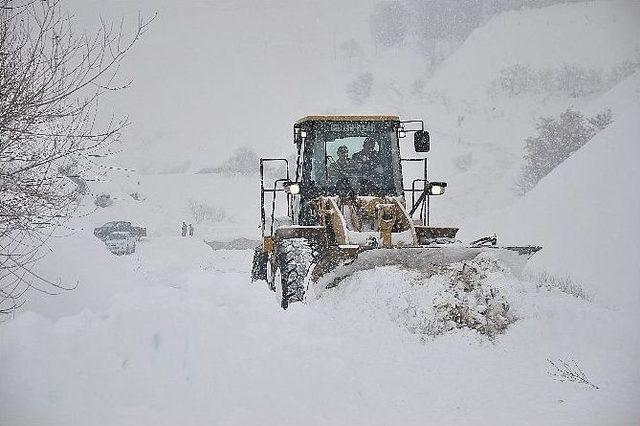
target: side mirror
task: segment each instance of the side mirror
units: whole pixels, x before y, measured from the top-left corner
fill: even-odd
[[[429,182],[428,189],[428,194],[431,195],[440,195],[444,194],[447,183],[445,182]]]
[[[295,195],[300,193],[300,184],[297,182],[288,181],[283,184],[285,192],[289,194]]]
[[[429,152],[430,148],[430,137],[428,131],[417,130],[414,134],[414,147],[416,152]]]

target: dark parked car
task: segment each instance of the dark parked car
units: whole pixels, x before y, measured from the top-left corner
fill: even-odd
[[[112,232],[106,237],[105,244],[109,250],[113,253],[117,255],[130,254],[135,252],[136,246],[136,237],[128,232]]]
[[[140,239],[147,236],[147,232],[146,228],[134,226],[128,221],[116,221],[112,222],[109,222],[100,227],[94,229],[94,235],[103,241],[106,240],[109,235],[114,232],[125,232],[130,234],[139,240]]]

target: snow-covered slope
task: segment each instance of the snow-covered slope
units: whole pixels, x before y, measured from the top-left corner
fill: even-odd
[[[550,69],[558,70],[567,65],[576,65],[591,70],[608,70],[624,62],[640,58],[640,6],[637,2],[620,0],[608,0],[559,5],[537,9],[507,12],[495,17],[484,26],[474,31],[462,47],[446,60],[429,85],[432,89],[444,92],[448,96],[459,100],[474,101],[485,99],[491,83],[499,74],[502,69],[515,65],[529,66],[536,70]]]
[[[411,114],[427,118],[428,128],[432,131],[431,174],[433,178],[446,180],[450,183],[446,200],[439,203],[434,212],[437,223],[452,224],[499,207],[505,207],[517,200],[514,188],[521,168],[524,140],[535,133],[535,122],[540,117],[555,116],[569,107],[591,116],[611,107],[615,119],[638,99],[637,71],[640,61],[640,3],[628,1],[594,1],[503,13],[495,17],[473,32],[461,47],[446,60],[416,99],[409,103]],[[501,76],[501,71],[514,66],[525,67],[526,73],[515,76],[516,84],[523,84],[522,91],[512,93],[507,90],[496,90],[494,86]],[[586,87],[584,92],[574,93],[564,86],[587,84],[590,78],[594,79],[593,86]]]
[[[512,57],[531,65],[557,43],[564,43],[572,62],[598,66],[600,54],[613,62],[632,54],[637,27],[630,27],[636,3],[592,2],[505,14],[477,30],[433,82],[443,93],[439,102],[422,92],[421,99],[399,103],[406,113],[426,113],[433,137],[432,176],[449,180],[448,194],[433,202],[435,221],[459,224],[455,218],[478,216],[461,228],[470,237],[498,231],[502,242],[541,243],[545,249],[531,260],[532,270],[566,274],[596,296],[590,302],[575,291],[533,279],[521,279],[493,270],[482,281],[503,293],[516,320],[493,340],[468,329],[457,329],[432,338],[424,331],[435,316],[433,303],[447,283],[444,276],[427,277],[393,268],[359,272],[315,302],[282,311],[264,283],[249,283],[251,251],[212,251],[202,240],[255,235],[258,216],[257,179],[188,174],[140,176],[90,185],[93,193],[108,192],[116,199],[114,205],[70,222],[66,237],[50,241],[51,253],[39,266],[41,272],[79,288],[55,297],[35,297],[15,319],[0,324],[0,425],[81,425],[338,424],[635,424],[640,416],[640,389],[638,329],[638,245],[637,146],[639,106],[637,73],[607,92],[582,99],[553,98],[542,102],[539,97],[492,98],[483,91],[471,103],[454,95],[470,74],[478,85],[490,82],[507,61],[485,72],[483,58],[506,61]],[[492,206],[512,203],[509,173],[519,168],[521,144],[541,111],[548,115],[574,102],[590,114],[611,106],[615,122],[541,182],[539,186],[518,203],[503,210],[486,213]],[[113,257],[92,234],[93,227],[120,218],[148,227],[150,236],[132,256]],[[548,360],[575,362],[594,385],[558,381]],[[219,220],[197,223],[190,202],[210,207]],[[181,221],[196,223],[196,239],[177,237]],[[589,40],[580,46],[590,54],[573,53],[575,41]],[[545,34],[568,35],[570,43]],[[139,192],[145,200],[132,200],[131,192]],[[559,59],[550,52],[546,67]],[[470,168],[455,166],[468,160]]]
[[[640,102],[617,117],[614,123],[597,135],[586,145],[547,176],[515,206],[480,217],[464,227],[466,232],[498,232],[503,241],[539,243],[546,248],[531,261],[532,266],[562,275],[567,274],[605,301],[637,307],[640,302],[640,289],[638,285],[640,273],[640,196],[637,187],[640,177],[637,161],[640,151],[637,141],[640,134]]]

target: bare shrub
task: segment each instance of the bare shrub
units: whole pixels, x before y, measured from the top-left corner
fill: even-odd
[[[593,301],[593,295],[589,293],[579,284],[573,281],[573,279],[569,276],[559,277],[544,271],[539,273],[531,273],[527,275],[528,280],[535,283],[538,288],[543,288],[550,291],[555,289],[564,293],[583,300],[591,302]]]
[[[606,75],[607,81],[610,86],[614,85],[631,75],[640,70],[640,58],[636,56],[636,58],[623,61],[623,62],[613,67],[610,72]]]
[[[597,114],[593,117],[587,118],[589,124],[596,133],[600,131],[605,129],[607,126],[613,122],[612,114],[611,110],[607,110]]]
[[[137,201],[142,201],[146,200],[146,196],[137,191],[135,191],[129,194],[131,198]]]
[[[591,382],[583,371],[578,365],[576,361],[572,359],[572,365],[560,359],[555,362],[547,358],[548,363],[555,369],[553,371],[548,373],[561,382],[569,381],[587,385],[597,390],[600,388]]]
[[[363,103],[370,97],[373,81],[373,76],[371,72],[366,72],[360,74],[353,80],[348,84],[347,90],[347,94],[349,98],[354,104],[359,105]]]
[[[608,71],[601,69],[591,69],[575,64],[566,64],[559,68],[550,68],[534,69],[528,65],[517,64],[501,69],[496,77],[489,85],[489,94],[505,94],[512,97],[524,94],[554,94],[563,95],[571,98],[575,98],[603,92],[610,89],[627,77],[640,69],[640,59],[635,59],[625,61],[613,67]]]
[[[409,29],[409,20],[406,18],[411,15],[401,1],[387,1],[379,1],[375,6],[372,14],[370,18],[370,29],[375,43],[387,47],[395,46],[402,43]]]
[[[556,75],[555,90],[564,93],[570,97],[575,98],[595,93],[603,92],[607,87],[603,78],[603,71],[595,69],[587,69],[581,66],[575,65],[565,65]]]
[[[360,61],[364,56],[364,51],[360,44],[357,40],[351,38],[340,43],[339,47],[339,51],[342,58],[345,63],[349,65],[352,65]]]
[[[189,203],[189,208],[193,218],[197,224],[208,222],[209,223],[216,223],[221,222],[228,219],[228,215],[223,209],[213,206],[211,206],[203,202],[198,202],[191,200]]]
[[[246,146],[236,149],[230,157],[220,166],[201,169],[197,173],[215,173],[227,175],[242,175],[247,176],[256,174],[258,170],[259,158],[258,154],[253,150]]]
[[[498,78],[492,82],[492,87],[505,93],[511,96],[515,96],[527,92],[532,91],[536,76],[529,66],[525,66],[517,64],[516,65],[502,69],[499,73]]]
[[[545,176],[584,145],[596,134],[607,126],[613,121],[611,110],[604,111],[591,118],[585,118],[582,113],[569,108],[557,117],[541,117],[536,125],[538,135],[525,139],[525,147],[524,162],[519,179],[516,183],[516,191],[522,195],[530,190]]]

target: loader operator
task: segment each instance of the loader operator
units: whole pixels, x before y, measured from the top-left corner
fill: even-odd
[[[349,158],[349,154],[348,147],[342,144],[337,150],[338,159],[332,162],[329,167],[329,171],[332,178],[335,179],[345,176],[348,170],[350,169],[351,161]]]
[[[375,147],[377,138],[371,137],[367,137],[363,142],[363,146],[362,150],[353,154],[352,159],[353,164],[358,176],[358,193],[364,195],[372,195],[380,192],[380,188],[379,179],[380,175],[384,173],[384,169],[381,166],[381,159],[380,152],[375,150]]]
[[[364,141],[362,150],[353,154],[352,160],[355,164],[357,169],[368,174],[374,171],[379,162],[379,153],[375,149],[375,141],[372,137],[367,137]]]

